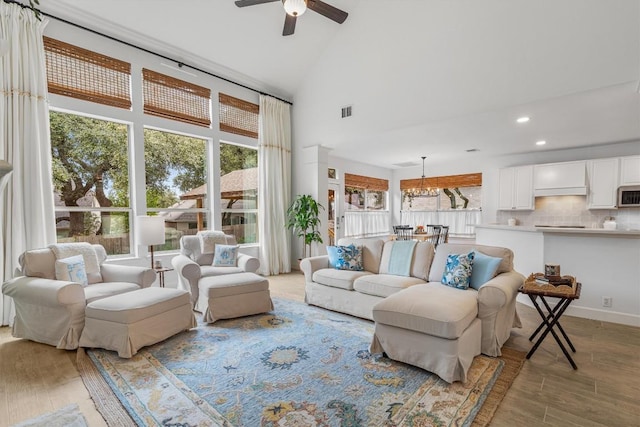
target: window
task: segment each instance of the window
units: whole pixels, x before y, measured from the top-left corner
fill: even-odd
[[[131,109],[130,84],[131,64],[50,38],[44,36],[44,43],[47,68],[48,92],[126,109]]]
[[[73,242],[82,241],[102,244],[109,254],[130,254],[129,222],[130,214],[128,144],[128,126],[123,124],[54,111],[50,111],[50,119],[52,154],[52,161],[57,238],[57,242]]]
[[[440,189],[440,194],[434,197],[414,198],[408,197],[406,190],[414,188],[419,188],[421,184],[421,179],[400,180],[400,187],[403,195],[402,202],[402,210],[425,211],[451,210],[454,209],[481,209],[481,205],[482,173],[466,174],[425,178],[423,186],[427,187]]]
[[[220,150],[220,192],[222,220],[222,228],[224,232],[235,236],[238,243],[256,243],[258,239],[257,221],[258,209],[257,203],[258,185],[257,149],[228,143],[221,143]]]
[[[143,68],[143,81],[144,113],[205,127],[209,127],[211,123],[210,116],[210,103],[211,93],[210,89],[203,87],[150,70]]]
[[[211,228],[221,220],[223,230],[236,236],[238,243],[257,243],[257,150],[237,143],[253,146],[258,134],[258,105],[223,94],[219,98],[220,130],[240,136],[232,143],[221,143],[217,125],[211,126],[211,91],[214,86],[218,92],[231,86],[225,81],[194,74],[189,82],[135,65],[148,62],[144,53],[118,45],[117,51],[136,61],[127,62],[50,38],[44,38],[51,107],[52,162],[58,242],[85,241],[102,244],[110,255],[130,255],[136,251],[134,215],[159,215],[165,219],[165,245],[154,245],[154,251],[178,250],[180,236]],[[221,194],[208,194],[206,185],[211,182],[222,188]],[[221,162],[220,174],[211,153],[216,152],[220,143]],[[220,211],[216,212],[218,197],[223,197]],[[140,107],[131,99],[142,99]],[[132,74],[143,78],[131,79]]]
[[[345,178],[345,236],[350,237],[360,237],[374,235],[388,234],[390,227],[390,214],[388,210],[388,180],[346,173]]]
[[[150,129],[144,129],[145,143],[144,151],[145,161],[146,199],[147,212],[156,212],[165,219],[165,244],[156,246],[155,250],[178,250],[180,237],[185,234],[196,234],[198,230],[207,228],[208,220],[206,177],[206,140],[190,137],[168,132]]]
[[[258,137],[258,127],[259,105],[248,102],[222,93],[219,93],[219,110],[220,130],[231,133],[257,139]]]

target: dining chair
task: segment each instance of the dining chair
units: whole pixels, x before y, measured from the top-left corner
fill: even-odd
[[[413,236],[413,227],[412,227],[408,225],[395,225],[397,226],[393,226],[393,230],[395,235],[396,235],[396,240],[411,240]]]
[[[443,226],[437,225],[426,225],[425,227],[425,231],[428,236],[426,240],[430,242],[436,247],[440,241],[440,235],[442,227]]]

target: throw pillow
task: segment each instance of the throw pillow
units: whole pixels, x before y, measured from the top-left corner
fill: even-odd
[[[475,254],[470,281],[470,287],[471,287],[477,290],[485,283],[495,277],[497,271],[502,259],[486,255],[476,250]]]
[[[77,255],[55,261],[55,269],[56,279],[59,280],[74,282],[79,283],[83,286],[87,286],[88,282],[84,259],[82,255]]]
[[[469,286],[475,252],[472,251],[466,254],[448,254],[445,268],[441,282],[446,285],[460,289],[467,289]]]
[[[326,247],[328,258],[329,256],[329,264],[331,268],[337,268],[339,257],[338,253],[339,249],[337,246],[328,246]]]
[[[213,264],[214,267],[235,267],[237,264],[237,257],[238,245],[227,245],[215,244]]]
[[[363,271],[362,250],[361,246],[356,247],[356,246],[352,244],[347,246],[338,246],[338,260],[335,268],[342,270]]]

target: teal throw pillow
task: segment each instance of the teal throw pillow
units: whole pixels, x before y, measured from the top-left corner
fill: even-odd
[[[471,287],[477,290],[485,283],[495,277],[502,259],[489,256],[477,251],[475,254],[470,281],[470,287]]]
[[[359,271],[363,271],[362,252],[362,247],[351,244],[347,246],[337,246],[338,259],[336,263],[336,269],[345,270]]]
[[[336,246],[327,246],[326,248],[329,259],[329,264],[331,268],[337,268],[337,264],[339,259],[339,255],[338,254],[339,248]]]
[[[55,261],[55,269],[56,279],[59,280],[74,282],[79,283],[83,286],[88,286],[88,280],[83,255],[77,255]]]
[[[235,267],[237,264],[237,259],[238,245],[227,245],[215,244],[214,252],[213,267]]]
[[[441,282],[445,285],[460,289],[466,289],[469,287],[473,264],[474,260],[475,252],[472,251],[466,254],[448,254],[445,268]]]

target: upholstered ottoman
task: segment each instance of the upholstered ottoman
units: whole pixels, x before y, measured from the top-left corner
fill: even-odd
[[[227,319],[263,313],[273,310],[273,304],[270,296],[268,280],[260,275],[248,272],[209,277],[200,279],[199,284],[199,295],[195,310],[202,313],[205,322],[212,323],[220,319]]]
[[[197,325],[191,306],[189,292],[182,290],[152,287],[121,294],[94,301],[87,305],[85,311],[85,325],[78,344],[82,347],[94,347],[117,351],[120,357],[129,358],[136,354],[140,348],[162,341],[182,331],[192,328]]]
[[[477,317],[477,298],[473,289],[461,290],[436,283],[429,283],[421,285],[415,285],[393,294],[376,304],[373,309],[375,328],[371,349],[372,353],[385,353],[392,359],[416,366],[436,374],[449,383],[456,381],[466,381],[467,372],[475,356],[481,354],[481,321]]]

